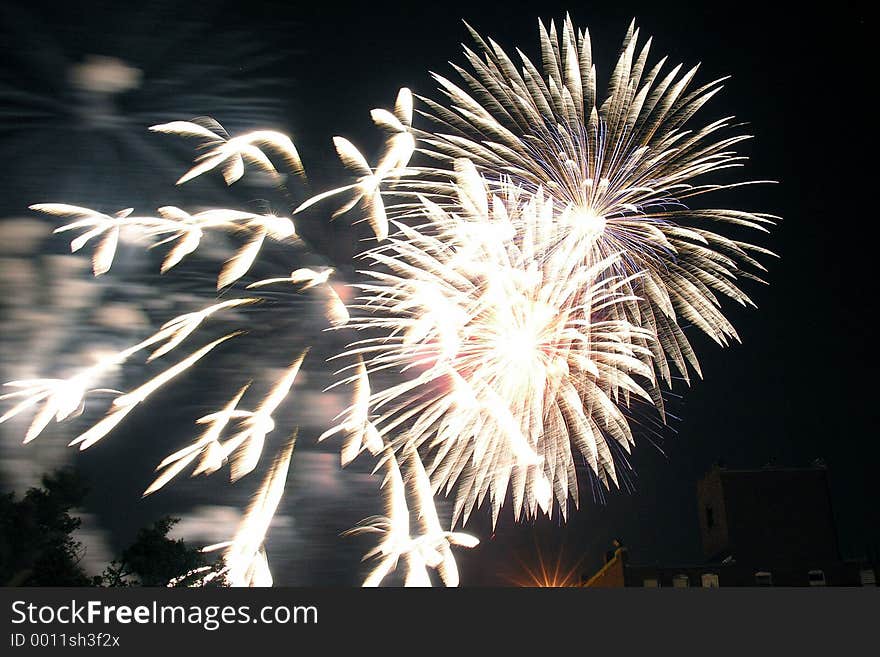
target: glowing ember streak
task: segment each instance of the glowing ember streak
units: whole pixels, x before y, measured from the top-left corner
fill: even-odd
[[[368,518],[346,534],[353,535],[368,533],[378,533],[383,537],[378,546],[366,554],[364,559],[379,558],[378,563],[365,580],[364,587],[377,587],[387,575],[395,569],[400,559],[404,559],[406,569],[405,586],[432,586],[427,568],[436,568],[446,586],[457,586],[459,581],[457,567],[449,546],[475,547],[480,541],[467,533],[442,531],[433,502],[433,496],[422,462],[415,449],[409,448],[404,462],[410,470],[412,495],[414,504],[419,515],[422,534],[411,536],[410,510],[407,504],[406,487],[396,455],[390,450],[383,459],[387,472],[383,485],[386,495],[386,515]]]
[[[315,196],[300,205],[294,212],[298,213],[327,198],[346,192],[353,192],[352,198],[332,214],[334,218],[349,211],[360,202],[368,214],[367,218],[378,242],[387,238],[389,227],[380,185],[388,181],[395,181],[402,175],[410,173],[407,166],[415,150],[415,140],[411,132],[412,118],[412,95],[409,89],[404,88],[399,91],[394,113],[381,109],[372,110],[371,115],[377,126],[391,131],[391,136],[387,138],[384,153],[375,169],[371,168],[366,159],[351,142],[342,137],[334,137],[333,142],[341,161],[358,176],[356,183],[325,192]]]
[[[256,494],[241,522],[232,541],[206,546],[202,551],[207,552],[225,548],[223,557],[224,565],[221,569],[211,572],[202,579],[204,584],[220,576],[224,576],[230,586],[272,587],[273,580],[268,564],[268,559],[263,545],[269,526],[283,495],[296,438],[295,432],[277,457]]]
[[[211,119],[202,119],[200,124],[197,119],[191,122],[179,121],[151,126],[150,131],[202,138],[210,149],[198,157],[195,166],[177,181],[179,185],[222,165],[224,178],[228,186],[239,180],[244,175],[244,162],[248,161],[269,173],[277,176],[277,171],[271,161],[257,145],[269,146],[281,155],[288,166],[294,171],[301,174],[303,170],[298,152],[289,137],[274,131],[258,130],[232,139],[219,123]]]

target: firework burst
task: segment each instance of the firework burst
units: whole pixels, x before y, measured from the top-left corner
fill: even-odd
[[[634,300],[613,309],[617,316],[649,331],[655,339],[640,343],[652,351],[643,361],[656,369],[658,380],[671,385],[670,362],[686,381],[689,366],[699,373],[698,359],[682,329],[683,322],[697,327],[722,346],[739,337],[722,312],[718,296],[726,296],[743,305],[752,303],[739,286],[740,279],[759,279],[752,273],[765,271],[754,254],[773,255],[764,248],[727,238],[706,228],[714,224],[730,224],[766,232],[777,218],[766,214],[716,208],[696,209],[688,206],[690,199],[712,191],[760,181],[719,184],[704,181],[706,175],[742,165],[745,159],[732,148],[750,135],[728,134],[733,116],[693,128],[694,114],[721,89],[722,78],[693,89],[698,67],[684,71],[680,64],[667,71],[666,58],[649,66],[650,39],[640,47],[638,30],[631,24],[603,96],[598,90],[589,31],[577,30],[568,18],[559,29],[539,23],[542,68],[536,66],[518,50],[519,67],[497,43],[470,30],[478,49],[464,48],[470,68],[455,67],[464,85],[434,74],[448,105],[423,98],[433,131],[417,133],[423,150],[441,164],[423,169],[402,192],[430,193],[440,205],[458,203],[447,172],[458,158],[468,158],[491,185],[509,180],[529,191],[547,193],[557,210],[570,212],[593,238],[582,250],[586,262],[597,262],[613,254],[622,253],[608,273],[613,276],[640,274],[624,287]],[[648,388],[662,414],[663,403],[658,386]]]
[[[426,223],[417,227],[400,224],[390,239],[363,255],[372,265],[365,273],[374,281],[357,285],[364,293],[352,307],[357,313],[348,327],[378,334],[355,343],[345,355],[364,359],[369,377],[385,370],[413,373],[404,381],[374,392],[357,414],[371,416],[381,438],[393,446],[413,446],[425,455],[434,488],[456,493],[453,521],[467,516],[487,495],[496,521],[510,483],[516,517],[550,511],[554,497],[565,515],[569,496],[577,502],[577,481],[572,446],[603,481],[617,479],[606,436],[628,450],[633,436],[618,404],[622,391],[651,400],[634,376],[649,380],[653,373],[638,357],[648,352],[636,343],[651,338],[645,330],[620,319],[606,319],[612,307],[634,299],[623,292],[629,280],[608,275],[619,253],[587,266],[580,255],[591,238],[571,212],[556,214],[551,200],[542,193],[528,194],[509,184],[500,196],[491,194],[470,163],[459,161],[457,183],[463,214],[451,214],[423,197]]]
[[[690,131],[685,124],[720,88],[719,80],[691,90],[697,69],[648,67],[649,43],[638,49],[638,32],[631,26],[604,97],[598,93],[589,36],[566,20],[561,29],[540,27],[542,70],[523,57],[518,68],[496,43],[473,34],[481,54],[465,49],[471,69],[457,68],[466,89],[435,75],[449,105],[422,98],[431,130],[413,127],[413,94],[402,89],[393,110],[373,109],[372,119],[386,134],[385,147],[375,167],[346,138],[335,137],[336,151],[355,181],[306,199],[293,213],[335,202],[334,217],[360,207],[379,244],[364,251],[358,297],[346,307],[334,280],[335,268],[300,268],[246,286],[248,290],[283,284],[320,299],[329,325],[358,337],[331,360],[343,362],[336,385],[351,387],[354,402],[318,440],[342,434],[342,466],[368,451],[385,474],[386,515],[369,518],[349,533],[380,535],[367,585],[378,585],[403,560],[406,585],[430,585],[432,568],[447,586],[459,583],[451,546],[475,547],[476,537],[442,529],[433,496],[453,495],[452,528],[487,500],[495,523],[509,492],[516,519],[559,510],[563,518],[578,501],[578,465],[583,462],[606,487],[617,483],[616,455],[631,449],[630,407],[642,399],[663,414],[662,386],[699,365],[681,325],[693,324],[723,346],[737,335],[720,308],[720,296],[749,305],[738,281],[762,269],[753,254],[769,252],[705,229],[711,221],[766,231],[774,219],[766,214],[688,207],[688,200],[725,186],[701,182],[707,174],[743,164],[732,148],[747,136],[721,137],[727,118]],[[75,219],[58,231],[85,229],[71,244],[74,251],[95,239],[94,274],[109,272],[120,231],[134,231],[154,245],[172,244],[161,269],[166,272],[198,248],[205,230],[229,231],[246,237],[245,245],[222,266],[216,288],[230,289],[249,271],[267,238],[282,242],[299,238],[290,218],[232,210],[185,211],[169,205],[146,217],[124,210],[112,215],[65,204],[39,204],[34,209]],[[51,422],[73,418],[96,390],[116,395],[105,417],[70,443],[84,449],[105,437],[138,403],[239,333],[233,332],[200,347],[130,392],[94,388],[100,376],[150,347],[155,360],[182,346],[205,321],[228,309],[262,303],[260,296],[241,296],[174,318],[149,338],[66,380],[44,379],[11,382],[15,403],[0,421],[38,408],[25,440],[32,440]],[[263,400],[251,405],[246,384],[222,408],[199,419],[205,432],[159,464],[157,478],[144,494],[159,490],[190,467],[193,475],[214,473],[229,462],[232,481],[250,474],[261,460],[279,408],[292,393],[307,350],[280,356],[287,365]],[[303,169],[289,137],[262,129],[232,138],[216,122],[202,120],[154,125],[153,131],[202,138],[204,150],[178,184],[219,169],[229,186],[247,174],[246,163],[276,176],[276,166],[260,147],[266,147],[297,174]],[[232,585],[271,584],[264,540],[294,455],[290,439],[275,460],[232,541],[223,544],[226,575]]]

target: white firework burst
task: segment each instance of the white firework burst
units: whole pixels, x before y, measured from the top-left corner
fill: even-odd
[[[369,418],[379,435],[391,446],[420,449],[435,490],[456,493],[453,521],[464,519],[488,496],[495,521],[510,483],[516,517],[550,511],[554,497],[565,515],[569,496],[577,503],[576,456],[585,459],[601,481],[617,480],[608,439],[628,450],[634,438],[619,405],[629,393],[651,401],[639,380],[650,382],[654,372],[640,360],[651,353],[638,343],[652,339],[649,331],[613,316],[611,308],[636,299],[625,291],[636,275],[625,278],[609,274],[620,253],[588,265],[581,255],[593,238],[573,211],[556,212],[552,200],[540,190],[532,195],[509,183],[493,195],[467,160],[461,161],[456,182],[462,214],[452,214],[423,197],[424,224],[412,227],[401,223],[387,242],[363,254],[371,266],[365,273],[374,280],[356,286],[363,291],[348,327],[376,335],[354,343],[345,355],[364,359],[368,376],[387,370],[409,374],[404,381],[376,390],[351,412]]]
[[[691,208],[688,200],[728,185],[703,183],[705,175],[743,164],[733,149],[746,135],[720,136],[729,118],[689,130],[693,115],[720,89],[720,80],[692,89],[697,69],[648,67],[649,43],[639,48],[637,31],[631,27],[603,98],[598,94],[589,36],[566,19],[561,30],[541,28],[541,69],[522,56],[518,67],[495,42],[475,36],[481,54],[465,49],[471,69],[458,68],[464,88],[436,75],[449,105],[422,98],[431,130],[413,126],[413,94],[403,88],[392,111],[373,109],[372,119],[386,134],[385,147],[375,167],[346,138],[334,138],[336,151],[356,180],[305,200],[293,214],[343,198],[333,217],[361,207],[378,243],[360,255],[366,264],[358,298],[347,307],[334,282],[335,268],[298,267],[246,286],[248,290],[278,284],[319,293],[330,326],[362,334],[336,357],[349,360],[336,385],[352,385],[354,402],[319,439],[341,433],[343,467],[366,450],[385,471],[386,516],[370,518],[351,532],[381,534],[368,584],[378,584],[404,559],[407,585],[430,585],[429,568],[448,586],[459,583],[451,546],[474,547],[476,537],[442,529],[433,500],[436,493],[454,496],[452,528],[488,499],[494,523],[510,491],[516,518],[559,510],[564,518],[578,499],[577,461],[581,459],[606,486],[617,483],[616,455],[635,443],[628,409],[640,399],[663,412],[662,385],[699,367],[682,325],[693,324],[723,346],[738,336],[721,310],[721,296],[749,305],[739,281],[763,269],[754,256],[771,252],[706,229],[710,222],[766,231],[775,217],[736,210]],[[250,270],[266,237],[282,242],[298,238],[291,219],[234,210],[209,210],[192,214],[170,205],[141,218],[126,210],[110,215],[66,204],[40,204],[35,209],[76,219],[58,230],[86,229],[71,245],[76,250],[95,238],[94,274],[110,271],[119,233],[128,229],[157,244],[173,243],[161,269],[165,273],[196,249],[207,229],[242,232],[248,241],[221,269],[216,288],[232,287]],[[287,350],[278,356],[288,365],[266,396],[248,411],[245,385],[222,409],[201,418],[202,436],[159,463],[157,478],[145,493],[154,493],[192,465],[192,475],[213,473],[229,462],[233,481],[252,472],[261,458],[277,412],[292,392],[307,349],[292,360]],[[152,336],[67,380],[45,379],[12,382],[14,405],[0,421],[39,407],[25,438],[33,440],[51,420],[67,420],[80,410],[102,374],[151,346],[150,360],[167,356],[216,313],[263,300],[245,295],[173,319]],[[154,130],[204,138],[208,148],[178,183],[220,169],[228,185],[243,177],[246,161],[274,175],[276,167],[258,146],[268,146],[299,174],[302,168],[294,144],[284,135],[263,130],[232,137],[213,121],[155,125]],[[286,443],[232,541],[224,545],[227,577],[236,585],[265,585],[272,581],[263,544],[271,518],[280,501],[294,446]],[[106,436],[137,404],[238,333],[226,333],[127,393],[117,391],[107,416],[72,442],[84,449]]]
[[[721,89],[722,78],[693,88],[698,68],[666,67],[666,58],[649,65],[650,40],[639,46],[639,31],[631,24],[603,96],[598,89],[589,31],[576,29],[568,17],[560,29],[539,23],[542,67],[536,66],[517,49],[518,66],[493,39],[484,39],[471,29],[478,50],[464,49],[470,68],[455,67],[463,82],[462,86],[435,74],[447,104],[424,98],[432,131],[416,131],[422,150],[440,162],[401,184],[401,192],[429,193],[439,205],[458,203],[447,172],[456,159],[468,158],[492,186],[508,179],[525,189],[547,193],[558,211],[569,211],[595,239],[584,245],[584,261],[595,262],[621,252],[609,273],[614,276],[641,274],[625,287],[637,299],[614,308],[619,317],[649,330],[656,339],[641,344],[653,352],[643,360],[657,370],[658,379],[670,385],[673,374],[669,362],[688,381],[688,364],[699,374],[698,360],[682,328],[683,323],[693,324],[722,346],[739,337],[721,310],[719,297],[728,297],[743,305],[752,303],[740,287],[740,279],[759,279],[752,273],[765,271],[754,255],[773,255],[767,249],[726,237],[708,228],[716,224],[729,224],[765,232],[778,219],[770,215],[730,209],[688,207],[691,198],[713,191],[761,181],[718,184],[706,181],[706,175],[742,165],[745,159],[732,149],[750,135],[728,133],[733,116],[693,127],[695,113]],[[662,397],[657,386],[650,388],[654,403],[663,411]]]

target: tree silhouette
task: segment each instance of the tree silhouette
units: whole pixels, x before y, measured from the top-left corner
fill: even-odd
[[[20,500],[13,492],[0,495],[0,584],[7,586],[167,586],[174,579],[176,587],[194,584],[196,576],[186,574],[201,568],[220,569],[220,561],[210,561],[206,555],[182,541],[169,538],[168,534],[179,519],[165,517],[140,530],[134,542],[106,567],[101,575],[91,577],[79,566],[85,547],[71,535],[82,523],[71,511],[82,505],[89,490],[80,476],[72,470],[64,469],[43,476],[41,487],[30,488]],[[218,577],[213,582],[222,585],[224,578]]]
[[[79,565],[83,546],[70,535],[82,524],[79,519],[70,515],[70,510],[81,505],[88,490],[80,478],[71,470],[60,470],[42,477],[42,488],[30,488],[19,501],[13,492],[0,496],[0,582],[7,586],[86,586],[94,584]]]
[[[165,517],[157,521],[151,526],[140,530],[134,543],[124,550],[120,558],[114,561],[105,569],[101,579],[101,586],[167,586],[172,579],[178,579],[177,586],[185,586],[194,582],[196,576],[183,577],[188,573],[206,566],[214,569],[219,568],[219,563],[209,563],[204,553],[187,546],[183,540],[173,540],[168,537],[169,531],[180,519]]]

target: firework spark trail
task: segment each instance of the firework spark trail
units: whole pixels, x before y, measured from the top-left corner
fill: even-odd
[[[4,385],[19,389],[0,396],[0,400],[24,397],[0,418],[0,424],[44,401],[43,407],[35,416],[25,436],[24,443],[34,440],[46,427],[54,417],[57,423],[80,414],[84,408],[86,395],[90,392],[100,392],[120,395],[113,404],[128,407],[129,403],[120,403],[126,393],[102,388],[89,389],[95,382],[126,361],[136,353],[163,342],[147,359],[148,362],[176,348],[209,317],[221,310],[254,302],[258,299],[233,299],[210,306],[198,311],[179,316],[169,321],[156,333],[140,343],[104,358],[67,379],[41,379],[12,381]],[[151,382],[149,388],[150,392],[194,363],[221,341],[216,341],[180,364],[170,377],[165,373]]]
[[[440,527],[434,495],[454,495],[452,528],[488,500],[494,524],[509,490],[516,519],[559,510],[563,519],[578,501],[577,461],[582,460],[606,487],[619,483],[615,453],[629,452],[634,441],[628,410],[638,398],[654,406],[665,420],[661,387],[671,384],[673,366],[687,380],[689,366],[699,373],[698,362],[679,322],[694,324],[721,345],[738,337],[719,306],[721,295],[750,305],[738,282],[764,269],[753,256],[771,252],[702,228],[709,221],[767,231],[775,217],[735,210],[691,209],[684,201],[728,185],[702,183],[701,176],[743,164],[732,148],[748,136],[717,137],[729,118],[689,131],[684,125],[720,88],[720,80],[689,91],[697,69],[661,74],[665,60],[648,70],[649,42],[637,52],[638,32],[631,25],[604,98],[599,98],[589,36],[566,19],[560,31],[540,25],[542,72],[523,55],[519,70],[498,44],[472,33],[482,55],[465,48],[471,71],[456,66],[466,88],[434,75],[450,106],[422,97],[433,132],[413,127],[413,94],[403,88],[393,110],[373,109],[373,122],[386,133],[385,146],[374,168],[347,138],[334,137],[337,154],[356,181],[314,196],[299,205],[293,214],[343,196],[333,218],[360,206],[379,244],[364,251],[360,296],[347,307],[331,282],[334,268],[301,268],[247,286],[287,285],[319,291],[331,328],[359,331],[363,336],[334,358],[349,360],[335,385],[352,386],[354,402],[318,440],[342,434],[342,466],[368,450],[385,472],[386,515],[369,518],[348,533],[380,534],[380,543],[364,557],[379,559],[364,584],[378,586],[403,558],[406,585],[431,585],[430,568],[449,586],[459,582],[451,546],[475,547],[477,538]],[[172,244],[160,268],[164,274],[198,248],[206,229],[244,233],[247,241],[219,272],[217,290],[232,286],[251,269],[265,239],[299,239],[290,218],[219,209],[192,214],[172,206],[160,207],[156,216],[137,217],[130,208],[111,215],[64,204],[38,204],[36,210],[75,219],[57,231],[86,230],[71,242],[73,252],[95,239],[94,275],[110,271],[121,230],[134,230],[159,245]],[[72,442],[84,449],[101,439],[140,403],[236,333],[212,341],[128,393],[92,388],[96,380],[141,350],[153,347],[149,361],[169,354],[218,311],[258,302],[256,297],[220,302],[170,320],[153,336],[69,378],[10,382],[16,390],[1,397],[17,401],[0,422],[41,405],[24,439],[28,443],[49,424],[78,415],[92,391],[116,394],[108,415]],[[295,359],[255,410],[240,408],[248,383],[221,409],[197,420],[206,430],[194,442],[163,459],[145,495],[156,492],[193,464],[192,475],[213,473],[229,462],[233,481],[255,470],[274,425],[273,415],[290,393],[308,348]],[[158,124],[152,130],[203,139],[203,151],[178,185],[218,168],[230,186],[245,174],[245,162],[277,177],[276,167],[260,147],[270,147],[295,173],[303,173],[298,153],[289,137],[262,129],[233,138],[211,119]],[[272,580],[263,543],[281,498],[293,450],[292,439],[276,459],[232,541],[224,544],[224,574],[233,585],[269,585]],[[430,167],[410,164],[416,153],[430,158]]]
[[[367,518],[345,534],[352,535],[374,533],[382,535],[381,542],[364,556],[364,561],[378,556],[378,563],[365,579],[364,587],[376,587],[397,565],[400,559],[404,559],[406,571],[404,582],[406,586],[432,586],[427,568],[436,568],[443,583],[448,586],[457,586],[459,582],[458,568],[449,546],[475,547],[479,542],[474,536],[460,532],[443,531],[433,501],[433,493],[420,456],[412,444],[402,450],[403,456],[389,448],[376,469],[386,466],[387,473],[382,485],[385,492],[387,515]],[[410,509],[407,503],[407,491],[418,516],[421,534],[411,535]],[[402,469],[407,472],[407,481],[403,476]]]
[[[298,174],[303,175],[302,164],[297,150],[289,137],[277,132],[265,130],[257,130],[232,139],[223,127],[215,120],[202,118],[191,121],[178,121],[151,126],[150,131],[192,137],[199,137],[206,140],[202,148],[211,148],[197,157],[195,166],[178,179],[176,184],[180,185],[221,165],[224,179],[228,186],[239,180],[244,174],[246,161],[276,177],[278,173],[271,161],[259,147],[258,144],[271,147],[281,155],[291,170]]]
[[[367,160],[353,144],[345,138],[337,136],[333,138],[334,145],[342,163],[359,177],[355,183],[321,193],[305,201],[294,210],[294,215],[319,202],[342,193],[352,192],[351,199],[332,213],[334,218],[347,212],[360,203],[367,213],[367,218],[378,242],[387,238],[389,228],[387,214],[382,196],[382,183],[395,182],[401,177],[413,173],[407,167],[415,149],[415,140],[412,132],[413,98],[409,89],[403,88],[399,92],[393,113],[383,109],[372,109],[371,116],[377,126],[391,133],[386,140],[384,151],[375,169],[370,167]]]
[[[175,206],[164,206],[158,209],[159,217],[145,216],[132,216],[133,208],[121,210],[112,217],[88,208],[56,203],[33,204],[30,209],[57,216],[68,216],[78,218],[73,222],[59,227],[53,232],[58,233],[85,228],[89,229],[71,241],[71,252],[77,252],[92,239],[102,237],[93,255],[93,271],[96,276],[107,273],[112,266],[121,230],[130,230],[148,238],[170,233],[170,237],[155,241],[152,248],[180,239],[179,243],[170,249],[161,267],[161,272],[166,273],[186,256],[196,250],[205,230],[216,229],[248,234],[248,240],[231,259],[226,262],[218,277],[217,289],[227,287],[246,274],[257,257],[267,235],[280,242],[289,238],[298,239],[294,224],[289,218],[268,214],[263,215],[235,210],[213,209],[192,215]]]
[[[213,571],[202,577],[199,583],[203,585],[223,576],[230,586],[247,587],[263,587],[272,586],[273,580],[264,546],[265,539],[271,522],[283,495],[296,438],[296,431],[280,452],[255,495],[232,540],[204,547],[202,552],[211,552],[224,549],[222,568]]]

